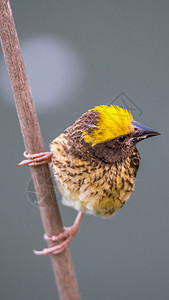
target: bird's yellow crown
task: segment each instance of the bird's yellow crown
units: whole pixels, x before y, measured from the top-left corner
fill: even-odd
[[[83,132],[83,135],[85,142],[89,143],[93,146],[99,143],[102,143],[116,138],[120,136],[125,135],[133,131],[133,126],[131,122],[133,119],[131,112],[124,108],[122,108],[118,106],[112,106],[103,105],[99,106],[96,106],[93,110],[97,112],[98,112],[98,120],[96,125],[92,131],[91,133]]]

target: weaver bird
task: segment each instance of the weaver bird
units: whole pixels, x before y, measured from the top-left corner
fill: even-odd
[[[51,152],[40,153],[36,154],[25,154],[27,160],[22,161],[19,165],[37,166],[51,161],[53,171],[58,188],[64,200],[63,204],[71,207],[79,211],[73,226],[65,228],[63,232],[56,236],[49,236],[45,235],[45,238],[57,242],[56,246],[39,251],[35,251],[35,254],[57,254],[63,251],[77,231],[84,213],[104,217],[108,217],[112,215],[124,205],[134,190],[135,181],[140,161],[140,156],[136,147],[136,144],[144,139],[154,136],[159,135],[159,133],[139,123],[133,119],[131,112],[126,109],[116,106],[101,105],[94,108],[85,113],[71,126],[66,129],[63,133],[53,140],[50,146]]]

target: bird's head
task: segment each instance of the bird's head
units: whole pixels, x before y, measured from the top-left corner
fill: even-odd
[[[100,105],[102,106],[97,106],[86,113],[76,121],[72,128],[74,128],[72,136],[76,137],[76,150],[81,149],[82,153],[84,150],[81,144],[78,147],[78,142],[81,141],[87,145],[87,150],[89,153],[91,148],[93,154],[100,159],[106,162],[118,161],[126,157],[130,154],[137,143],[142,140],[154,136],[161,134],[152,129],[141,124],[133,119],[131,112],[124,108],[118,106],[114,106]]]

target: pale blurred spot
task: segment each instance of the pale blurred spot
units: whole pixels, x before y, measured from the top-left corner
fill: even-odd
[[[65,38],[45,35],[39,35],[21,41],[21,46],[27,72],[33,95],[34,100],[36,107],[39,112],[43,112],[47,110],[50,110],[58,105],[63,103],[63,101],[69,101],[76,96],[84,81],[85,69],[82,58],[80,56],[77,49],[67,40]],[[12,105],[13,101],[11,98],[12,94],[6,69],[4,62],[1,61],[0,68],[0,81],[1,99],[4,99],[7,103]]]

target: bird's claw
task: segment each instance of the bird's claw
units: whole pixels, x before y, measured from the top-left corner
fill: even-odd
[[[54,246],[47,248],[45,248],[42,250],[41,251],[33,250],[34,254],[39,255],[54,254],[58,254],[62,252],[68,245],[72,239],[76,234],[78,230],[79,226],[83,216],[83,212],[79,212],[75,220],[74,224],[70,227],[64,227],[64,231],[55,236],[56,235],[49,236],[46,234],[44,234],[44,239],[50,241],[57,242],[58,244]]]
[[[43,249],[42,251],[38,251],[34,250],[34,254],[39,255],[54,254],[58,254],[62,252],[68,245],[74,236],[76,234],[77,230],[75,230],[73,226],[71,227],[69,227],[65,228],[64,226],[64,231],[59,234],[55,236],[56,235],[49,236],[46,234],[44,234],[44,239],[50,241],[57,242],[59,243],[55,246],[48,248]]]
[[[41,251],[33,250],[34,254],[39,255],[55,254],[58,254],[62,252],[68,245],[73,237],[74,236],[69,236],[69,237],[57,245],[52,247],[46,248],[45,248],[42,250]]]
[[[27,159],[20,162],[18,165],[19,166],[27,165],[28,166],[35,166],[33,167],[40,165],[46,164],[51,161],[53,154],[50,152],[42,152],[33,154],[29,154],[25,151],[23,154]]]

